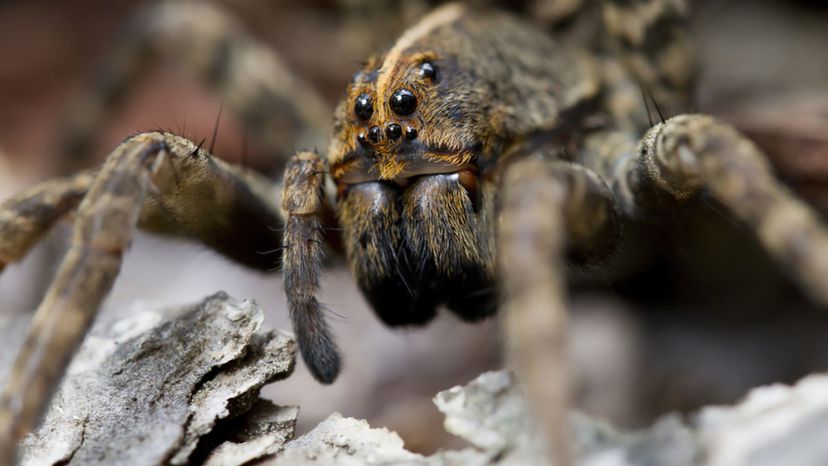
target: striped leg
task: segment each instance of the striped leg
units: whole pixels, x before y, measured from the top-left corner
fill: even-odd
[[[633,190],[643,191],[655,188],[679,200],[689,198],[704,190],[724,205],[735,218],[751,228],[768,252],[784,267],[788,269],[808,295],[823,306],[828,305],[828,229],[815,211],[803,201],[794,196],[774,175],[766,156],[760,152],[753,143],[730,126],[704,115],[680,115],[654,127],[643,138],[639,147],[640,157],[640,171],[646,174],[645,182],[632,186]]]
[[[35,314],[28,334],[0,400],[0,464],[8,464],[13,457],[16,443],[34,427],[74,352],[90,325],[99,306],[108,293],[120,269],[123,253],[128,247],[136,225],[157,232],[181,235],[197,239],[241,263],[262,269],[278,268],[278,230],[282,223],[277,207],[273,204],[272,187],[269,182],[253,174],[215,159],[188,140],[166,133],[145,133],[130,138],[115,149],[91,184],[77,210],[71,248],[63,261],[57,275]],[[58,191],[34,188],[29,199],[40,201],[50,198],[45,193]],[[26,228],[39,222],[18,217],[9,225]],[[11,214],[37,214],[41,209],[18,209]],[[14,202],[8,205],[20,207],[26,202]],[[52,183],[41,188],[61,185]],[[81,176],[74,180],[87,180]]]
[[[24,191],[0,204],[0,273],[7,264],[22,260],[32,247],[38,243],[54,224],[76,208],[83,198],[97,175],[93,172],[85,172],[72,177],[42,183]]]
[[[516,373],[542,428],[551,440],[551,452],[556,464],[572,464],[572,449],[569,432],[569,374],[566,353],[565,257],[567,250],[579,249],[579,245],[605,244],[592,252],[609,250],[617,237],[618,227],[613,198],[608,189],[595,174],[584,168],[564,162],[532,158],[513,163],[504,176],[501,198],[497,240],[498,254],[498,275],[500,280],[501,308],[509,365]]]
[[[695,56],[694,47],[687,26],[687,6],[685,0],[601,0],[604,24],[613,51],[617,53],[635,79],[658,104],[666,116],[685,112],[689,108],[691,93],[696,81]]]
[[[735,219],[752,229],[765,249],[798,281],[804,292],[818,303],[828,307],[828,229],[815,211],[803,201],[794,196],[774,175],[768,160],[751,141],[730,126],[704,115],[680,115],[652,127],[638,144],[629,133],[610,130],[594,133],[586,138],[580,162],[596,171],[612,188],[623,212],[627,215],[658,222],[665,209],[672,209],[704,191],[724,206]]]

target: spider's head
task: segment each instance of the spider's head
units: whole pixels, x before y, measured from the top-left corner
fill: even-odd
[[[493,266],[491,216],[492,188],[484,179],[486,161],[494,149],[484,103],[480,98],[481,86],[473,86],[471,72],[461,72],[454,59],[434,51],[413,47],[400,51],[397,45],[382,59],[371,60],[355,77],[337,111],[336,132],[329,153],[331,173],[338,186],[338,211],[351,268],[366,297],[385,322],[391,325],[424,323],[433,316],[437,305],[444,303],[464,317],[474,319],[490,312]]]
[[[337,182],[345,185],[374,180],[402,180],[433,173],[449,173],[472,167],[491,152],[493,137],[481,86],[473,84],[474,80],[469,71],[462,71],[453,58],[430,50],[411,49],[399,52],[396,47],[381,59],[370,59],[364,68],[356,74],[337,110],[335,133],[329,152],[332,175]]]

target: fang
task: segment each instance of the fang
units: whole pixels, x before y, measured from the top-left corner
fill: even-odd
[[[459,184],[466,190],[472,203],[472,206],[475,213],[478,212],[482,201],[481,192],[479,188],[479,180],[476,171],[472,169],[464,169],[457,172],[458,180]]]

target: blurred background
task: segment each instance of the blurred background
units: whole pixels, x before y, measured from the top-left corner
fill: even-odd
[[[573,274],[571,343],[579,408],[626,426],[641,426],[668,410],[690,411],[703,404],[734,402],[753,386],[775,382],[791,382],[810,372],[828,370],[828,318],[810,305],[753,242],[749,232],[731,223],[713,203],[702,202],[677,215],[670,230],[660,232],[658,254],[648,250],[650,236],[629,225],[622,257],[645,253],[657,257],[634,262],[623,278],[610,269]],[[781,177],[825,214],[828,207],[828,1],[700,0],[690,2],[692,27],[699,55],[699,89],[694,110],[716,115],[746,132],[769,154]],[[382,326],[366,305],[342,264],[336,260],[325,276],[322,299],[339,315],[329,315],[347,361],[342,376],[332,387],[316,384],[300,362],[294,377],[264,389],[276,403],[300,405],[300,431],[307,430],[335,410],[398,431],[413,451],[429,452],[454,442],[441,429],[442,418],[429,400],[439,390],[467,382],[482,371],[501,367],[500,336],[495,319],[474,325],[463,324],[446,313],[424,329],[392,331]],[[4,0],[0,8],[0,199],[56,173],[61,119],[113,45],[129,15],[144,1]],[[333,105],[358,65],[372,52],[386,46],[431,5],[418,1],[315,0],[308,2],[229,0],[219,3],[240,20],[250,34],[273,47],[292,71]],[[253,298],[265,308],[270,326],[290,328],[280,277],[249,272],[192,243],[138,234],[98,323],[106,324],[130,313],[138,302],[161,307],[196,301],[221,289],[238,298]],[[123,138],[142,129],[170,128],[196,140],[211,138],[222,102],[204,84],[172,62],[152,65],[102,127],[92,153],[96,164]],[[22,263],[8,267],[0,279],[0,327],[9,328],[36,307],[66,245],[66,224]],[[219,124],[215,153],[224,159],[264,167],[267,160],[238,117],[225,110]],[[507,7],[541,15],[543,0],[507,2]],[[11,358],[5,350],[0,367]]]

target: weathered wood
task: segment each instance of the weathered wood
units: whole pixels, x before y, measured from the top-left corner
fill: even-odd
[[[295,344],[291,337],[278,331],[259,332],[264,314],[252,301],[238,301],[220,292],[195,305],[176,310],[173,317],[164,320],[157,312],[141,313],[115,324],[108,331],[92,333],[86,340],[57,393],[41,427],[23,441],[22,465],[149,465],[203,463],[217,445],[232,441],[239,455],[248,459],[234,463],[226,460],[220,464],[243,464],[251,460],[250,447],[260,456],[272,453],[285,441],[292,437],[297,410],[293,408],[256,410],[260,426],[270,416],[280,421],[270,423],[281,427],[263,433],[257,444],[244,449],[250,438],[237,440],[233,431],[222,427],[223,422],[244,423],[243,416],[257,405],[259,389],[265,384],[288,376],[294,368]]]

